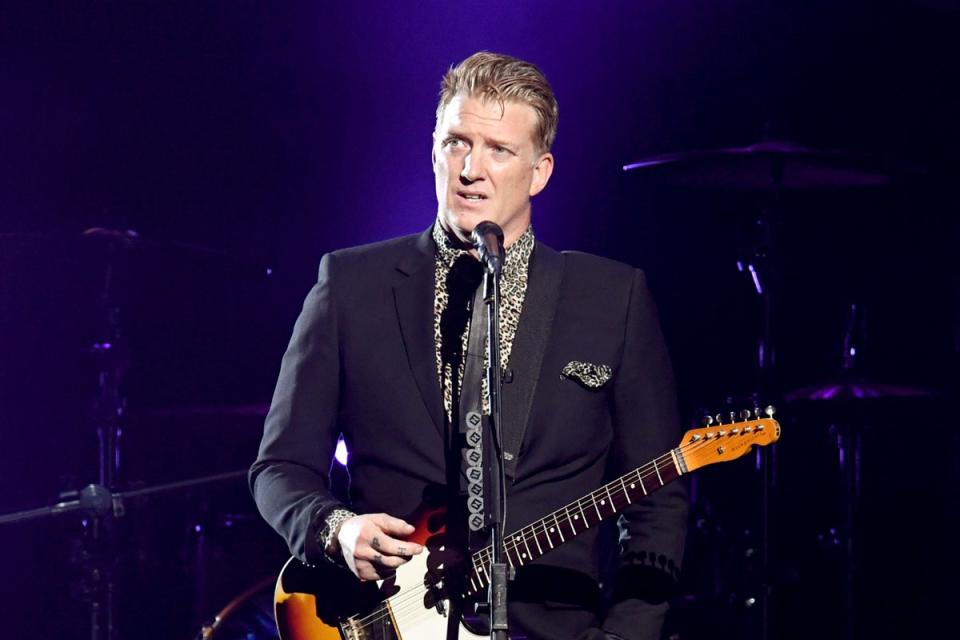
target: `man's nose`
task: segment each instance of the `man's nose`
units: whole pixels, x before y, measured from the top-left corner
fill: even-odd
[[[479,155],[472,151],[464,157],[464,165],[460,175],[461,181],[472,183],[483,177],[483,167]]]

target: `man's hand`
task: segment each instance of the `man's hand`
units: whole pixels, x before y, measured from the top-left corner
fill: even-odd
[[[381,513],[355,516],[343,522],[337,533],[339,548],[349,569],[362,581],[383,579],[394,573],[395,569],[409,560],[411,556],[421,553],[424,549],[421,545],[401,539],[413,533],[415,528],[403,520]]]

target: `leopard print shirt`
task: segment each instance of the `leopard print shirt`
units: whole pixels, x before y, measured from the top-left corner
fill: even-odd
[[[500,337],[501,368],[507,368],[521,313],[527,287],[529,261],[536,241],[531,225],[507,250],[501,278]],[[447,277],[457,258],[469,252],[453,245],[438,222],[433,225],[433,237],[437,249],[435,268],[434,330],[437,372],[443,394],[445,412],[448,420],[453,421],[453,401],[455,386],[458,391],[463,379],[464,366],[461,360],[455,379],[451,364],[443,361],[442,354],[441,317],[449,302],[449,297],[446,286]],[[482,381],[483,413],[489,414],[489,392],[485,377]],[[462,335],[462,351],[466,353],[469,330],[469,323]]]

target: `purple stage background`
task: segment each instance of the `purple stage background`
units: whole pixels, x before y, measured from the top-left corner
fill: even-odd
[[[669,187],[658,172],[623,173],[622,165],[657,154],[749,145],[766,138],[872,154],[893,179],[883,187],[788,193],[778,208],[776,367],[764,399],[778,404],[783,425],[775,515],[775,638],[843,637],[842,560],[842,485],[836,468],[836,437],[851,428],[863,438],[863,482],[858,524],[857,625],[862,638],[916,637],[945,619],[958,557],[949,544],[960,532],[958,436],[947,409],[957,397],[960,336],[956,155],[960,144],[960,10],[954,2],[722,2],[708,1],[414,3],[88,2],[6,3],[0,16],[0,513],[41,506],[97,478],[97,439],[89,411],[96,387],[96,360],[84,350],[103,336],[97,309],[108,262],[128,348],[122,477],[128,488],[241,469],[253,459],[265,409],[290,329],[324,251],[423,230],[435,216],[430,140],[440,77],[449,66],[481,48],[508,53],[539,64],[553,84],[561,110],[554,178],[533,206],[537,237],[554,247],[604,254],[647,270],[675,362],[684,418],[744,407],[759,384],[755,353],[761,308],[748,279],[736,270],[754,214],[770,201],[764,194]],[[116,531],[122,638],[188,638],[226,602],[279,567],[285,549],[256,518],[242,481],[131,503]],[[670,629],[680,638],[727,637],[755,637],[756,621],[742,603],[754,586],[744,551],[755,546],[757,480],[748,462],[698,476],[684,585]],[[83,575],[77,518],[0,525],[0,607],[3,638],[89,636],[77,579]],[[857,379],[930,391],[921,398],[839,402],[784,401],[789,391],[839,381],[851,303],[856,305]],[[115,255],[78,234],[92,227],[137,231],[141,240]]]

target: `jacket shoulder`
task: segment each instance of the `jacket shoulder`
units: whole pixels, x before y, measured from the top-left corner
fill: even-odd
[[[601,277],[606,276],[617,279],[630,279],[634,277],[638,269],[625,263],[588,253],[576,251],[563,251],[568,268],[589,273],[594,277]]]
[[[336,250],[328,254],[343,266],[360,265],[370,267],[381,263],[393,265],[404,256],[417,249],[422,240],[422,234],[418,233]]]

